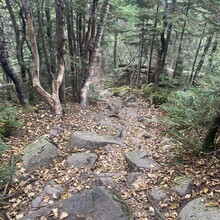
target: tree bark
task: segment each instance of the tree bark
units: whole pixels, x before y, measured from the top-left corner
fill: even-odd
[[[31,13],[30,7],[27,5],[25,0],[21,0],[22,7],[24,8],[27,24],[28,28],[29,36],[34,64],[32,72],[32,78],[33,86],[36,90],[38,94],[42,96],[47,102],[50,106],[56,115],[61,115],[62,113],[62,107],[59,96],[59,89],[64,77],[64,63],[65,51],[64,28],[64,16],[63,12],[64,8],[64,4],[63,0],[55,0],[55,4],[59,13],[59,18],[57,17],[58,15],[56,14],[56,19],[59,19],[59,23],[58,21],[56,25],[57,27],[56,33],[57,39],[57,50],[59,50],[59,54],[57,54],[58,58],[57,74],[57,78],[52,81],[52,94],[50,94],[41,86],[39,74],[40,68],[40,62],[37,44],[36,37],[35,29],[33,23],[33,19]]]
[[[100,20],[98,26],[97,25],[97,30],[95,38],[94,47],[92,52],[91,59],[88,69],[88,76],[81,90],[81,101],[80,103],[82,108],[86,108],[87,106],[87,96],[89,91],[89,87],[92,79],[95,73],[95,69],[97,60],[99,53],[100,46],[101,40],[103,34],[105,22],[106,22],[107,16],[109,10],[109,6],[110,0],[105,0],[102,7]]]
[[[23,56],[23,46],[26,39],[25,33],[26,31],[26,27],[24,22],[22,25],[22,37],[17,23],[15,15],[12,8],[11,3],[9,0],[6,0],[6,5],[9,12],[10,16],[12,22],[15,35],[16,45],[16,53],[17,59],[21,69],[21,72],[22,80],[25,81],[26,74],[26,70],[28,74],[30,74],[30,70],[29,68],[24,61]],[[22,10],[20,10],[20,16],[22,16]]]
[[[194,74],[194,71],[196,63],[198,56],[201,46],[202,41],[204,37],[205,30],[206,28],[207,23],[206,21],[205,26],[202,33],[199,43],[199,44],[196,51],[195,58],[194,59],[192,68],[189,82],[192,83],[193,78]]]
[[[149,64],[148,71],[148,83],[154,82],[154,79],[151,78],[153,78],[152,75],[152,63],[153,55],[153,51],[155,40],[155,38],[156,34],[154,33],[152,37],[151,45],[150,50]],[[154,23],[154,28],[156,31],[158,21],[158,17],[159,7],[160,5],[158,1],[156,12],[156,17]]]
[[[9,55],[6,47],[5,44],[4,28],[3,21],[3,17],[0,13],[0,62],[3,69],[6,75],[11,79],[15,86],[16,91],[20,104],[24,107],[26,107],[28,105],[28,101],[25,94],[22,83],[18,76],[16,74],[9,61]]]
[[[185,18],[182,30],[181,35],[180,41],[178,49],[177,57],[174,70],[173,77],[174,78],[176,77],[178,73],[177,72],[179,64],[179,60],[182,60],[181,56],[182,52],[182,48],[183,38],[185,31],[187,21]],[[187,8],[186,11],[186,15],[184,16],[188,17],[188,14],[190,6],[190,0],[188,0]]]
[[[201,69],[205,59],[205,57],[208,51],[212,41],[213,35],[209,36],[205,45],[203,53],[198,64],[194,74],[192,78],[192,85],[195,85],[197,76]]]
[[[207,152],[215,150],[215,143],[216,135],[220,126],[220,105],[217,110],[216,115],[213,120],[206,134],[203,142],[202,149],[205,152]]]

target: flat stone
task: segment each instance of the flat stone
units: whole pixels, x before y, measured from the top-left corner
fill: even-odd
[[[55,137],[62,133],[64,129],[59,127],[54,127],[50,129],[49,134],[51,138]]]
[[[160,168],[160,165],[152,159],[148,157],[145,153],[139,150],[133,150],[135,151],[130,151],[125,153],[124,155],[126,160],[128,164],[131,169],[135,169],[136,167],[140,168],[144,168],[152,170],[152,169],[156,169]]]
[[[174,183],[171,187],[170,190],[175,192],[180,196],[185,196],[187,193],[189,187],[192,183],[193,182],[193,178],[191,176],[187,175],[182,175],[184,176],[179,176],[175,178]]]
[[[79,168],[84,166],[87,167],[93,167],[94,164],[98,157],[95,153],[90,153],[82,152],[80,153],[76,153],[70,156],[68,156],[67,161],[68,166],[71,166],[72,165]]]
[[[52,162],[54,158],[55,158],[58,156],[59,152],[56,146],[51,142],[44,136],[42,136],[34,142],[27,146],[24,150],[24,155],[22,158],[22,159],[24,162],[24,168],[28,170],[26,171],[32,171],[38,168],[48,164]]]
[[[130,139],[132,144],[136,145],[140,144],[141,140],[139,138],[135,137],[131,137]]]
[[[128,184],[132,184],[137,178],[138,177],[144,174],[140,172],[131,172],[133,173],[129,173],[126,179]]]
[[[66,216],[65,220],[77,220],[79,215],[83,216],[83,219],[106,220],[135,220],[131,210],[128,205],[124,202],[122,198],[112,191],[107,191],[102,188],[93,188],[95,189],[88,190],[83,193],[76,194],[69,198],[62,201],[56,202],[56,203],[40,209],[29,214],[24,217],[20,218],[20,220],[38,220],[42,218],[47,219],[52,219],[51,213],[53,213],[52,209],[58,209],[58,215],[56,219],[60,219],[62,213],[66,213],[67,218]]]
[[[159,201],[163,201],[167,199],[168,199],[168,197],[165,190],[163,188],[156,186],[158,187],[153,188],[150,192],[151,197],[155,200],[159,202]]]
[[[42,207],[48,205],[48,204],[49,203],[45,202],[45,198],[48,197],[50,201],[54,202],[54,201],[59,199],[61,195],[62,191],[63,193],[63,188],[59,185],[46,185],[46,186],[42,192],[31,202],[31,207],[33,208],[37,208]]]
[[[101,173],[97,175],[97,179],[102,186],[114,186],[115,184],[113,179],[116,178],[118,178],[122,175],[119,173]]]
[[[107,135],[101,135],[91,132],[84,132],[76,131],[71,135],[68,145],[71,152],[75,146],[79,148],[85,148],[90,150],[94,150],[100,147],[107,146],[105,145],[112,144],[117,144],[123,146],[124,146],[122,142],[121,143],[121,139],[113,136]]]
[[[208,207],[205,205],[208,201],[204,198],[203,197],[199,197],[187,203],[185,207],[183,207],[179,214],[179,216],[180,220],[219,220],[220,218],[220,209],[217,207]]]

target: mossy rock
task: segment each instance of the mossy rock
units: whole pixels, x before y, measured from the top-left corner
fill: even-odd
[[[163,103],[167,102],[167,97],[166,93],[165,95],[158,92],[154,92],[156,93],[151,94],[149,99],[151,104],[158,105],[165,104]]]
[[[122,97],[123,96],[127,93],[131,91],[131,88],[130,87],[125,85],[126,86],[122,86],[120,87],[114,88],[113,93],[114,96],[118,96]]]

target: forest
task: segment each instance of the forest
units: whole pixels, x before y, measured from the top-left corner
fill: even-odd
[[[20,0],[0,0],[0,11],[0,219],[56,219],[93,220],[168,219],[193,220],[220,219],[220,78],[220,51],[219,47],[220,25],[220,2],[215,0]]]

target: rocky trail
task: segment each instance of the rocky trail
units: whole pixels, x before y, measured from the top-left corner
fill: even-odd
[[[219,153],[197,155],[190,153],[183,153],[179,147],[165,133],[159,123],[160,115],[163,114],[160,109],[150,105],[135,92],[125,96],[112,97],[92,105],[86,110],[81,110],[78,105],[67,104],[63,118],[55,118],[48,109],[39,105],[34,113],[19,112],[20,117],[24,124],[23,129],[8,140],[8,144],[12,146],[11,154],[22,155],[21,159],[17,165],[19,169],[15,180],[16,184],[10,188],[8,201],[3,205],[1,214],[3,219],[34,219],[109,220],[119,220],[134,219],[147,220],[160,219],[203,220],[220,220],[220,157]]]

